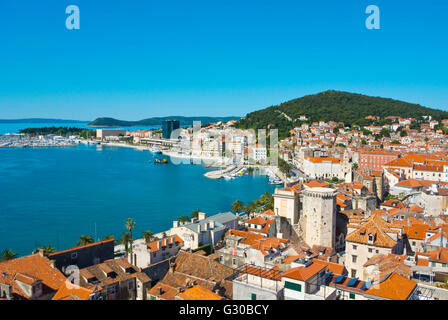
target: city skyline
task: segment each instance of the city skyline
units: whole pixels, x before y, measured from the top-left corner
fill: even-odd
[[[58,118],[90,121],[98,117],[112,117],[125,120],[138,120],[151,117],[176,115],[193,116],[238,116],[292,99],[331,89],[397,99],[447,111],[448,85],[445,76],[448,70],[444,55],[447,45],[443,13],[448,5],[435,1],[424,8],[413,2],[396,1],[392,4],[385,1],[374,1],[381,11],[381,30],[368,30],[365,26],[367,1],[348,1],[342,4],[329,1],[314,4],[285,1],[273,3],[265,1],[231,1],[210,3],[206,1],[161,3],[136,1],[132,5],[78,0],[74,2],[47,5],[25,1],[0,3],[0,36],[4,49],[0,53],[0,65],[3,75],[0,79],[0,119],[31,118]],[[66,6],[74,4],[80,8],[81,23],[80,30],[66,30]]]

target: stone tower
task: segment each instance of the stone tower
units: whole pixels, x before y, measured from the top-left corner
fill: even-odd
[[[345,150],[344,152],[343,159],[340,166],[339,179],[343,180],[348,183],[349,183],[353,182],[352,175],[353,177],[352,168],[352,160],[348,151],[349,150]]]
[[[329,188],[310,188],[302,192],[303,196],[303,219],[304,241],[310,246],[316,245],[330,247],[334,248],[335,243],[336,225],[336,190]]]

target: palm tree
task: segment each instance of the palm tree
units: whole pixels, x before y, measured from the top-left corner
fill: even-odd
[[[131,264],[133,264],[133,242],[132,229],[135,228],[135,222],[132,218],[128,218],[126,221],[125,226],[129,231],[130,237],[130,242]]]
[[[258,206],[256,202],[257,201],[254,201],[250,203],[245,207],[245,212],[246,210],[247,214],[255,212],[257,210]]]
[[[197,219],[199,215],[199,211],[200,213],[199,209],[195,210],[194,210],[191,215],[190,218],[194,219],[193,218]]]
[[[184,223],[189,221],[189,217],[187,216],[180,216],[177,220],[183,223]]]
[[[239,215],[239,214],[243,209],[244,211],[244,203],[242,201],[238,200],[237,200],[233,202],[232,205],[231,209],[232,211],[236,211],[238,215]]]
[[[83,246],[94,242],[94,241],[91,235],[81,235],[77,243],[76,242],[76,246]]]
[[[13,250],[9,249],[4,249],[0,257],[0,261],[5,261],[13,259],[17,257],[17,255]]]
[[[50,245],[46,245],[42,248],[44,251],[44,255],[47,255],[52,253],[56,251],[55,248]]]
[[[145,242],[150,242],[155,239],[154,234],[154,233],[148,230],[147,230],[143,232],[142,236],[145,240]]]
[[[121,239],[121,244],[123,244],[125,248],[126,255],[128,254],[129,248],[130,238],[130,234],[128,232],[124,232]]]
[[[272,210],[274,205],[274,201],[273,197],[269,192],[265,192],[265,193],[261,195],[259,200],[264,204],[264,210],[268,210],[270,209]]]
[[[104,240],[109,240],[114,239],[114,244],[117,244],[118,241],[116,240],[114,235],[112,234],[108,234],[110,235],[105,235],[104,238]]]

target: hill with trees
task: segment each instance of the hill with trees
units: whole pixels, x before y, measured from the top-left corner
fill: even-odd
[[[306,96],[250,113],[236,123],[236,127],[246,129],[277,128],[279,131],[279,137],[287,136],[287,131],[296,126],[300,126],[303,122],[330,121],[342,122],[346,125],[350,126],[355,125],[364,126],[372,123],[374,121],[363,119],[368,116],[379,116],[382,118],[389,116],[412,117],[417,119],[423,116],[430,115],[436,120],[440,120],[448,117],[448,112],[388,98],[376,97],[339,91],[330,90],[320,93]],[[308,120],[306,121],[299,120],[300,116],[306,116]]]

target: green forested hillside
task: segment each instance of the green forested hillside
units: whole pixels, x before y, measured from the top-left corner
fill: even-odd
[[[383,117],[390,116],[395,116],[419,118],[424,115],[430,115],[437,120],[448,118],[448,112],[429,108],[419,105],[391,99],[378,97],[373,97],[364,95],[338,91],[327,91],[312,95],[309,95],[274,106],[247,114],[246,117],[238,121],[237,127],[242,128],[266,128],[271,124],[271,128],[275,128],[279,129],[279,134],[287,131],[302,122],[297,119],[304,114],[310,122],[319,121],[331,121],[342,122],[349,125],[365,125],[371,122],[363,118],[370,115]]]

